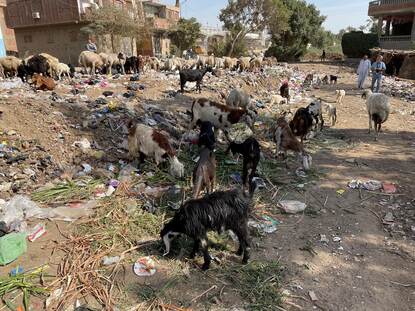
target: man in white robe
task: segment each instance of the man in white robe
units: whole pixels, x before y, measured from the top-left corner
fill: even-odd
[[[369,60],[367,55],[364,55],[359,64],[359,66],[357,70],[358,78],[358,88],[363,90],[366,79],[368,76],[371,69],[371,61]]]

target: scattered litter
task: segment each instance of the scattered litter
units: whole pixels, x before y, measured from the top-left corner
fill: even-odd
[[[254,177],[252,180],[256,185],[258,189],[261,189],[266,188],[266,185],[263,179],[258,177]]]
[[[341,237],[340,237],[335,236],[335,238],[334,236],[332,240],[334,241],[332,242],[340,242],[342,240]]]
[[[369,191],[376,191],[381,189],[382,187],[382,183],[380,181],[374,180],[370,180],[366,182],[365,181],[362,185],[362,188]]]
[[[83,138],[83,139],[79,141],[75,141],[72,146],[81,148],[81,150],[85,152],[86,151],[90,149],[91,149],[91,145],[88,139],[87,138]]]
[[[265,233],[269,234],[274,232],[277,230],[277,226],[281,223],[279,221],[272,218],[266,215],[264,215],[263,217],[262,215],[263,221],[259,222],[251,220],[248,223],[249,226],[256,228],[262,232]]]
[[[6,265],[15,260],[27,251],[26,234],[22,233],[10,233],[0,238],[0,265]]]
[[[349,158],[351,159],[346,159],[345,162],[352,164],[357,164],[357,162],[355,158]]]
[[[348,187],[352,189],[356,189],[360,188],[360,187],[362,183],[360,180],[353,180],[348,183]]]
[[[389,183],[383,183],[382,188],[383,192],[385,193],[392,194],[397,192],[397,188],[395,184]]]
[[[290,200],[284,200],[279,202],[278,203],[279,207],[285,212],[289,214],[295,214],[304,211],[306,207],[306,204],[298,201]]]
[[[237,173],[232,173],[230,176],[230,178],[234,181],[239,184],[242,184],[242,178],[240,174],[241,173],[235,172]]]
[[[320,242],[325,243],[327,243],[328,245],[329,241],[325,234],[320,234]]]
[[[301,167],[300,167],[296,169],[295,173],[298,177],[302,178],[306,178],[307,176],[307,175],[303,168]]]
[[[342,195],[346,192],[345,191],[344,189],[338,189],[336,192],[337,194]]]
[[[22,274],[24,271],[23,267],[19,265],[20,266],[16,266],[18,267],[12,269],[9,274],[12,278],[13,277],[19,274]]]
[[[253,132],[252,131],[246,123],[238,123],[236,124],[231,126],[229,130],[229,139],[234,142],[238,143],[242,143],[248,138],[253,136]]]
[[[310,298],[313,302],[316,301],[318,301],[318,299],[314,291],[309,291],[308,293]]]
[[[82,164],[83,170],[84,173],[88,174],[92,171],[92,167],[88,164],[86,163],[84,163]]]
[[[103,265],[107,266],[117,263],[121,260],[120,256],[116,256],[112,257],[104,256],[102,260]]]
[[[33,242],[46,233],[46,227],[45,225],[40,223],[41,224],[37,224],[33,229],[28,232],[28,240],[31,242]]]
[[[138,259],[134,264],[133,269],[134,273],[138,276],[151,276],[155,274],[156,272],[155,263],[153,259],[151,257],[147,256],[148,257],[143,257]]]
[[[394,217],[392,213],[393,212],[388,212],[383,219],[383,223],[386,224],[391,224],[393,223],[395,218]]]

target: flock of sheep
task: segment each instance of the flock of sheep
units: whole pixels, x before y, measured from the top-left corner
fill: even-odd
[[[241,143],[231,142],[228,135],[235,123],[244,122],[253,129],[256,116],[256,110],[248,95],[239,89],[234,89],[226,97],[226,105],[204,98],[194,100],[190,113],[191,117],[189,129],[199,128],[198,142],[200,150],[200,156],[193,173],[193,199],[185,203],[170,222],[166,224],[161,232],[161,237],[165,244],[166,254],[170,251],[172,239],[180,234],[185,234],[194,239],[193,257],[202,246],[204,258],[203,270],[209,268],[211,258],[208,252],[207,231],[233,230],[240,242],[238,254],[243,255],[243,263],[249,260],[249,237],[247,225],[251,200],[256,187],[254,180],[261,153],[260,143],[253,136]],[[219,58],[212,56],[200,56],[196,59],[187,60],[179,58],[171,58],[162,62],[156,58],[144,57],[126,57],[122,54],[108,54],[83,51],[79,57],[79,63],[85,71],[93,74],[104,69],[111,74],[114,67],[123,73],[144,71],[146,67],[154,69],[179,70],[181,91],[187,81],[196,82],[197,90],[201,91],[201,83],[206,73],[218,68],[233,70],[259,70],[265,65],[273,66],[277,61],[272,58]],[[278,155],[284,159],[287,166],[287,152],[292,151],[298,155],[305,170],[309,170],[312,164],[312,158],[305,150],[303,141],[311,131],[322,131],[324,124],[323,111],[325,107],[333,126],[337,118],[336,106],[341,104],[346,94],[344,90],[338,90],[336,104],[323,103],[320,99],[313,100],[308,106],[297,110],[291,119],[287,113],[276,119],[275,126],[272,130],[272,135],[277,147]],[[184,165],[180,162],[168,136],[154,128],[131,121],[128,125],[128,137],[129,155],[131,159],[138,157],[142,163],[146,157],[153,158],[157,164],[168,160],[170,167],[170,173],[180,178],[184,176]],[[38,83],[51,83],[47,79],[61,79],[63,75],[73,76],[75,67],[60,62],[57,58],[45,53],[41,53],[22,60],[12,56],[0,58],[0,73],[4,76],[20,76],[24,82],[30,77]],[[215,152],[218,129],[224,133],[228,141],[228,152],[241,154],[243,158],[242,181],[242,190],[215,191],[216,170],[217,166]],[[370,130],[374,122],[376,134],[380,131],[382,125],[388,118],[390,110],[389,98],[385,95],[365,91],[363,95],[366,99]],[[274,95],[270,101],[275,104],[288,104],[290,100],[289,84],[285,81],[281,86],[279,95]],[[205,188],[207,193],[203,198],[199,198],[200,194]],[[338,79],[330,77],[330,81]]]

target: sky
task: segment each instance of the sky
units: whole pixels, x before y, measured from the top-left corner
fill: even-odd
[[[361,0],[306,0],[307,2],[315,4],[318,9],[320,10],[321,14],[327,16],[326,22],[324,24],[325,28],[336,33],[341,29],[345,28],[348,26],[358,27],[366,23],[367,18],[368,6],[369,1]],[[195,17],[205,26],[220,26],[221,24],[218,18],[220,10],[225,7],[228,1],[226,0],[181,0],[182,6],[182,16],[186,18]],[[174,4],[176,0],[161,0],[161,2],[169,4]]]

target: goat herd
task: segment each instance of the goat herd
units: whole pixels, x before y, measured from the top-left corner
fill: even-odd
[[[254,178],[261,155],[260,143],[252,136],[241,143],[231,142],[229,138],[229,132],[236,123],[245,122],[252,128],[256,117],[256,112],[249,95],[238,89],[234,89],[226,97],[226,104],[221,104],[205,98],[194,99],[190,113],[191,119],[189,129],[200,127],[198,142],[200,150],[199,159],[193,172],[193,199],[184,203],[171,220],[165,225],[160,234],[166,249],[165,255],[170,252],[172,239],[182,233],[194,239],[193,258],[202,246],[204,260],[203,269],[208,269],[211,261],[208,251],[207,231],[217,231],[232,230],[240,240],[238,254],[243,256],[244,264],[249,260],[249,245],[248,220],[251,200],[256,187]],[[201,83],[206,72],[212,72],[214,67],[232,70],[255,70],[266,64],[272,66],[276,60],[261,58],[217,58],[210,56],[189,60],[174,58],[166,60],[163,65],[157,58],[143,57],[135,57],[125,58],[123,54],[101,54],[85,51],[79,55],[79,63],[87,73],[95,74],[97,70],[105,69],[111,75],[113,66],[124,74],[145,71],[145,67],[154,69],[179,70],[181,91],[187,81],[196,82],[196,88],[201,92]],[[320,99],[315,99],[307,107],[298,109],[291,120],[288,119],[289,114],[284,114],[276,120],[272,133],[279,155],[284,159],[287,167],[287,152],[292,151],[298,155],[305,170],[309,170],[312,164],[312,158],[304,149],[303,141],[311,131],[322,130],[324,125],[323,108],[327,111],[332,124],[335,125],[337,118],[336,105],[325,103]],[[128,125],[128,139],[129,155],[131,159],[139,157],[141,164],[145,157],[153,157],[157,165],[167,160],[170,165],[170,174],[180,178],[184,176],[184,165],[180,162],[174,149],[165,134],[151,127],[130,121]],[[61,63],[58,59],[46,53],[42,53],[22,60],[12,56],[0,58],[0,73],[4,76],[19,76],[24,82],[30,77],[34,80],[40,81],[48,76],[61,79],[63,75],[73,76],[75,67]],[[215,148],[218,129],[223,132],[229,143],[227,152],[237,153],[243,156],[242,190],[215,191],[216,167]],[[389,98],[385,95],[365,91],[363,95],[366,99],[370,130],[374,121],[376,134],[380,131],[382,123],[386,121],[390,112]],[[285,81],[281,86],[279,95],[275,95],[270,101],[277,104],[289,103],[290,99],[289,84]],[[341,104],[346,94],[344,90],[338,90],[336,104]],[[330,82],[337,83],[337,77],[330,75]],[[202,198],[198,197],[205,188],[208,194]],[[311,81],[307,75],[304,85]]]

